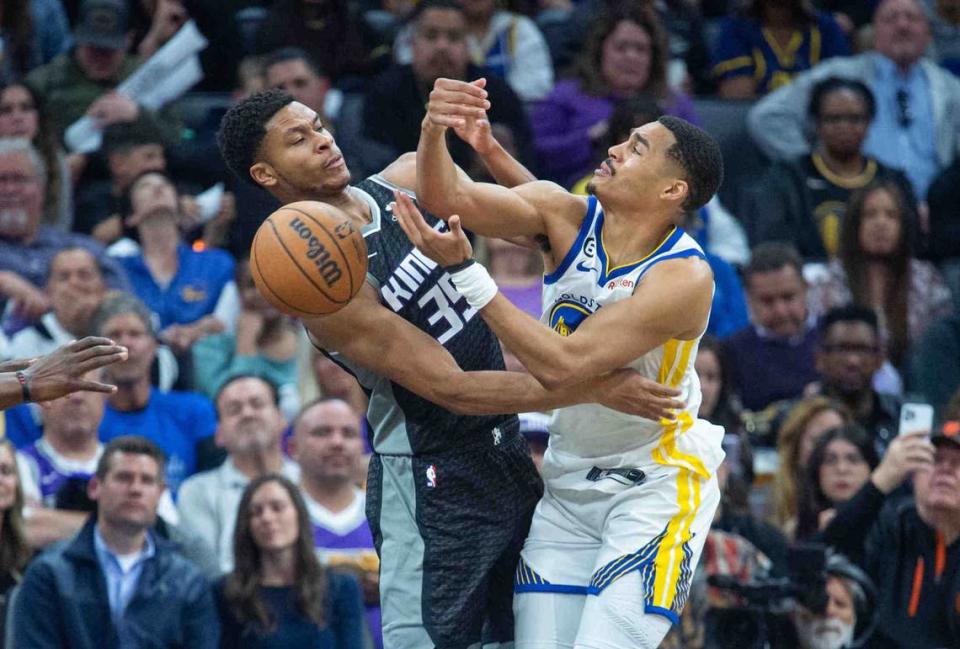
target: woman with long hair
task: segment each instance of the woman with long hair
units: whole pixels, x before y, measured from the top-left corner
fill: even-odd
[[[32,554],[31,550],[25,538],[22,514],[24,499],[19,479],[14,446],[7,438],[0,438],[0,648],[4,643],[4,623],[6,619],[7,598],[11,590],[18,582]]]
[[[845,406],[826,397],[818,396],[805,399],[792,408],[780,428],[777,440],[778,465],[774,480],[773,506],[773,522],[790,536],[795,528],[799,494],[803,472],[816,441],[828,430],[852,423],[852,417]]]
[[[43,222],[47,225],[55,226],[64,231],[70,231],[73,219],[72,182],[67,155],[59,143],[55,131],[51,128],[40,95],[24,83],[14,82],[0,88],[0,137],[24,138],[30,141],[44,159],[47,179]]]
[[[807,541],[828,524],[837,507],[847,501],[864,486],[870,477],[871,473],[879,464],[879,457],[872,440],[865,430],[855,424],[827,430],[819,439],[811,452],[804,474],[798,506],[795,541]]]
[[[687,96],[670,89],[667,81],[666,64],[668,56],[663,32],[651,6],[626,4],[600,14],[591,27],[573,78],[558,82],[549,95],[535,105],[530,122],[534,133],[534,143],[541,161],[545,176],[569,187],[595,166],[594,147],[608,132],[610,118],[618,102],[639,93],[647,94],[660,103],[665,113],[697,122],[692,102]]]
[[[306,506],[295,485],[285,477],[268,473],[251,481],[244,491],[239,505],[234,537],[234,569],[217,587],[217,597],[222,627],[221,649],[260,649],[294,647],[306,649],[358,649],[362,646],[364,618],[359,586],[353,577],[326,570],[320,563],[315,553],[312,527]]]
[[[915,236],[911,210],[898,183],[891,180],[877,180],[851,196],[840,232],[839,258],[829,263],[823,273],[814,271],[807,298],[811,313],[819,317],[832,308],[850,303],[874,309],[879,317],[881,334],[886,344],[888,358],[898,368],[903,366],[910,343],[920,337],[931,322],[952,313],[952,301],[950,291],[940,274],[932,264],[915,258]]]

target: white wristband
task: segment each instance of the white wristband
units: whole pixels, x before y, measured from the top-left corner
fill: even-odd
[[[498,293],[498,287],[484,266],[476,262],[460,270],[450,273],[451,280],[459,293],[464,296],[471,307],[479,310],[485,307]]]

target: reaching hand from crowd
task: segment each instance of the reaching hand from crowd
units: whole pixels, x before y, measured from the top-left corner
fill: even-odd
[[[934,448],[929,439],[929,431],[921,431],[902,435],[896,438],[889,446],[880,464],[873,472],[871,479],[874,484],[881,492],[888,494],[901,485],[913,472],[932,466],[934,458]]]

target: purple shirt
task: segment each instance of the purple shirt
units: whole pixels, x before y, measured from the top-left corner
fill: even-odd
[[[582,92],[579,80],[559,81],[548,96],[535,104],[530,121],[533,130],[534,144],[546,177],[569,187],[596,166],[598,162],[587,132],[593,125],[610,118],[618,101],[616,97],[595,97]],[[664,113],[688,120],[695,124],[699,123],[692,100],[685,95],[673,92],[663,104]]]

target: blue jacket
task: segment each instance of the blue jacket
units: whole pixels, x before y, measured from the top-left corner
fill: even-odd
[[[92,518],[73,539],[58,545],[38,557],[26,571],[15,604],[14,646],[21,649],[120,649],[117,635],[111,621],[106,581],[97,559],[94,546],[94,521]],[[219,643],[220,627],[211,587],[199,570],[175,551],[175,545],[155,536],[156,551],[153,557],[146,560],[134,594],[124,614],[139,635],[138,649],[216,649]]]

